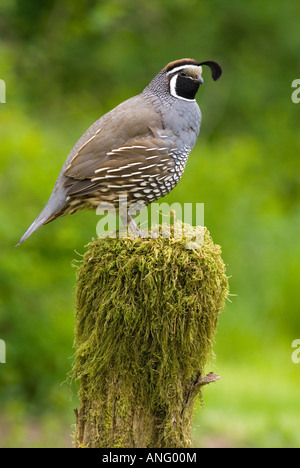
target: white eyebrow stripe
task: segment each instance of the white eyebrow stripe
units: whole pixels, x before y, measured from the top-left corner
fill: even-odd
[[[167,71],[167,75],[175,73],[180,70],[182,70],[188,68],[197,68],[202,74],[202,67],[194,64],[189,64],[191,65],[184,65],[177,67],[173,69],[168,72]]]

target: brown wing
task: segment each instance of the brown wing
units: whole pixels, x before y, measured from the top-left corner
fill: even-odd
[[[155,176],[164,175],[173,164],[173,159],[168,155],[172,149],[172,143],[163,129],[160,114],[152,103],[139,95],[121,104],[104,116],[88,130],[72,153],[64,171],[64,184],[67,189],[67,196],[85,195],[94,192],[100,185],[104,188],[105,184],[128,185],[129,178],[138,176],[142,179],[151,173]]]
[[[151,178],[157,179],[168,175],[170,170],[174,165],[173,159],[169,154],[172,148],[167,139],[154,137],[152,133],[152,138],[146,138],[138,140],[132,140],[124,145],[114,148],[98,159],[97,164],[93,166],[93,173],[89,170],[88,177],[82,178],[82,172],[85,162],[83,161],[76,169],[80,168],[81,172],[81,178],[75,176],[73,167],[72,172],[73,177],[69,177],[70,171],[66,170],[67,179],[64,185],[68,188],[66,196],[75,196],[86,195],[104,187],[115,188],[129,188],[131,183],[138,184]]]

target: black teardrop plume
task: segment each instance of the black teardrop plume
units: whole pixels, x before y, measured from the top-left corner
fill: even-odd
[[[221,78],[222,74],[222,69],[220,65],[217,62],[213,61],[206,61],[198,64],[199,66],[202,65],[207,65],[211,70],[213,80],[216,81]]]

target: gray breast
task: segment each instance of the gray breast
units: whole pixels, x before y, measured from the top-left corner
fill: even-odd
[[[172,106],[163,110],[163,122],[166,128],[173,136],[175,143],[175,147],[171,154],[172,158],[174,159],[175,165],[171,170],[173,173],[173,187],[178,183],[184,171],[187,160],[190,153],[195,144],[200,131],[201,119],[201,111],[196,101],[191,102],[180,99],[175,99]]]

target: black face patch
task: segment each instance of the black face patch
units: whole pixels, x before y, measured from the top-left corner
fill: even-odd
[[[194,100],[197,92],[199,88],[199,83],[190,78],[185,76],[181,76],[180,72],[177,77],[176,82],[175,89],[177,96],[190,100]]]

